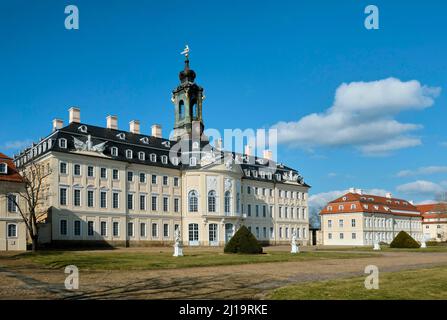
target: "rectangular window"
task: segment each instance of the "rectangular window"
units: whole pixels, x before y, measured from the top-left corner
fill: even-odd
[[[153,223],[152,226],[152,236],[153,238],[157,238],[158,236],[158,227],[156,223]]]
[[[8,200],[7,205],[8,212],[12,213],[16,213],[17,211],[17,204],[16,206],[17,200],[17,196],[12,194],[9,194],[7,197]]]
[[[60,220],[60,235],[67,235],[67,220],[63,219],[65,220]]]
[[[114,237],[118,237],[119,235],[119,222],[115,222],[117,221],[113,222],[113,235]]]
[[[273,216],[273,206],[270,206],[269,209],[270,218],[274,217]]]
[[[169,198],[167,197],[163,197],[163,210],[164,212],[168,212],[169,208],[168,209],[168,204]]]
[[[168,176],[163,176],[163,185],[166,186],[168,185]]]
[[[107,192],[105,191],[101,191],[100,194],[100,208],[107,208]]]
[[[88,226],[88,236],[93,236],[94,234],[94,221],[88,221],[87,228]]]
[[[67,189],[65,188],[60,188],[60,205],[65,206],[67,205]]]
[[[94,205],[94,191],[92,190],[88,190],[87,193],[87,203],[88,207],[93,207]]]
[[[139,176],[140,183],[146,183],[146,174],[144,173],[140,173]]]
[[[115,180],[119,180],[119,170],[117,169],[113,169],[112,172],[112,179]]]
[[[8,224],[8,238],[16,238],[17,236],[17,225],[15,224]]]
[[[255,207],[255,211],[256,217],[259,217],[259,207],[257,204]]]
[[[100,169],[100,178],[103,179],[107,179],[107,169],[103,167],[101,168]]]
[[[354,219],[352,219],[351,222],[352,227],[356,227],[356,220]]]
[[[153,211],[157,211],[157,196],[152,196],[151,201],[152,212]]]
[[[339,222],[339,227],[343,227],[344,224],[342,219],[340,219]]]
[[[174,187],[178,187],[179,185],[179,178],[178,177],[174,177]]]
[[[146,223],[140,223],[140,237],[144,237],[142,238],[146,237]]]
[[[265,219],[266,215],[266,207],[264,204],[263,209],[263,216]]]
[[[112,196],[112,203],[113,209],[118,209],[119,207],[119,193],[115,192],[114,192]]]
[[[340,239],[344,239],[344,234],[342,233],[340,233]]]
[[[133,172],[131,171],[130,170],[127,174],[127,180],[128,182],[132,182],[133,180]]]
[[[81,174],[81,166],[78,164],[74,164],[73,170],[73,174],[76,176],[80,176]]]
[[[282,218],[282,207],[279,207],[279,218]]]
[[[332,220],[328,220],[328,228],[332,228]]]
[[[129,210],[133,210],[133,194],[128,194],[127,197],[127,207]]]
[[[107,222],[105,221],[101,221],[100,226],[101,237],[102,236],[107,236]]]
[[[66,175],[67,173],[67,163],[63,162],[61,162],[60,165],[60,174]]]
[[[250,216],[251,216],[251,206],[249,203],[247,206],[247,215]]]
[[[92,166],[88,166],[87,169],[87,176],[90,177],[94,177],[94,167]]]
[[[164,224],[163,227],[163,234],[165,238],[168,237],[169,237],[169,226],[168,224]]]
[[[267,238],[267,228],[265,227],[263,227],[263,237],[264,239]]]
[[[146,196],[144,195],[140,195],[140,209],[141,211],[145,211],[146,209]]]
[[[127,231],[128,229],[128,235],[129,237],[133,237],[134,235],[134,224],[131,222],[130,222],[126,225],[128,225]]]
[[[332,239],[332,233],[328,233],[328,239]]]
[[[151,178],[152,185],[153,184],[157,184],[157,176],[156,175],[152,175]]]
[[[74,192],[74,206],[81,206],[81,190],[77,189],[75,189]]]
[[[352,233],[352,239],[356,239],[356,233]]]
[[[176,198],[174,200],[174,212],[179,212],[179,200],[180,199]]]
[[[81,221],[79,220],[75,220],[74,223],[74,235],[76,236],[80,236],[81,234]]]

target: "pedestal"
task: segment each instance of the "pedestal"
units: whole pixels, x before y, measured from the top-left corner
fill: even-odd
[[[174,248],[174,253],[173,255],[174,257],[183,256],[183,251],[182,244],[178,243],[175,243]]]
[[[296,244],[292,244],[291,247],[291,253],[295,254],[300,252],[299,250],[299,246]]]
[[[425,241],[422,241],[421,243],[421,247],[419,248],[426,248],[426,244]]]
[[[380,244],[379,243],[375,243],[373,249],[374,250],[378,251],[381,250]]]

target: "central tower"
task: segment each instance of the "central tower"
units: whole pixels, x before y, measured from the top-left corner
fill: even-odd
[[[196,74],[189,66],[189,49],[186,45],[186,49],[181,53],[185,55],[184,69],[179,73],[180,85],[173,90],[171,99],[175,107],[174,139],[178,140],[186,136],[190,138],[192,134],[192,129],[196,130],[200,129],[200,138],[202,135],[204,127],[202,116],[202,103],[204,99],[203,88],[199,86],[194,82]]]

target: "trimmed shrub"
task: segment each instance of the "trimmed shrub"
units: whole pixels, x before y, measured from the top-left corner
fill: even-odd
[[[225,246],[224,251],[226,253],[233,253],[254,254],[260,254],[263,252],[263,248],[253,234],[249,231],[247,227],[243,226],[238,229],[238,230],[233,236],[230,240]]]
[[[407,233],[404,231],[400,231],[398,234],[391,243],[390,246],[392,248],[420,248],[420,244],[415,240]]]

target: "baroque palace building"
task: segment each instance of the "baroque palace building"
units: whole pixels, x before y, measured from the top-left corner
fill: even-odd
[[[179,73],[180,83],[172,92],[172,102],[175,107],[174,136],[170,139],[163,138],[160,125],[153,125],[151,135],[140,132],[140,121],[131,121],[129,131],[119,129],[117,116],[108,116],[106,128],[81,122],[80,109],[74,107],[69,110],[69,124],[65,127],[62,120],[53,119],[53,130],[49,135],[17,155],[14,160],[17,167],[25,167],[31,163],[39,163],[47,166],[51,172],[45,185],[45,198],[42,205],[49,210],[42,224],[41,241],[63,246],[72,245],[104,244],[114,246],[145,245],[161,245],[173,243],[175,230],[180,229],[183,244],[193,246],[199,245],[210,246],[224,245],[241,225],[246,225],[261,242],[272,244],[289,243],[294,233],[301,244],[307,244],[309,235],[308,198],[309,187],[297,171],[273,160],[271,152],[265,149],[263,157],[257,157],[247,145],[243,154],[221,150],[222,141],[217,139],[212,147],[203,133],[204,127],[202,115],[203,89],[195,83],[196,74],[189,66],[189,60],[187,55],[184,70]]]
[[[363,193],[361,189],[357,189],[351,188],[348,193],[328,203],[320,212],[322,237],[324,245],[342,245],[353,246],[372,245],[376,243],[390,243],[400,231],[404,231],[411,235],[415,240],[419,241],[423,239],[422,224],[422,217],[420,211],[410,201],[394,198],[389,192],[385,197]]]

